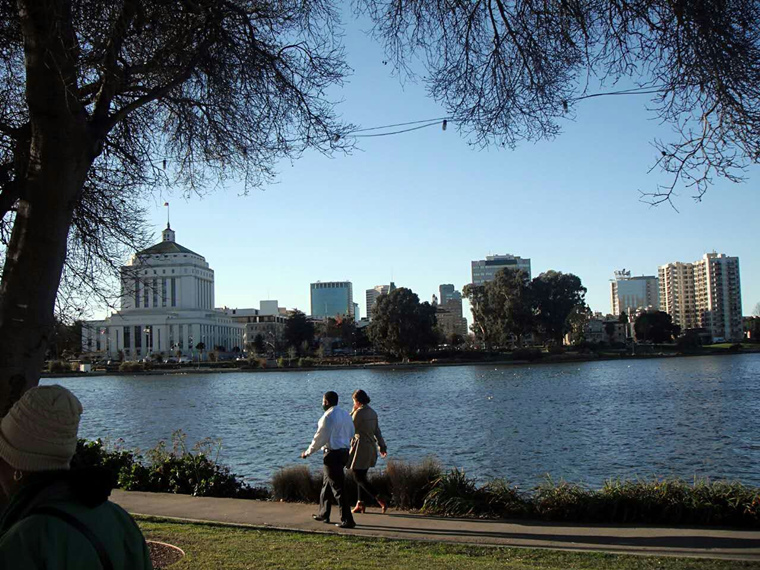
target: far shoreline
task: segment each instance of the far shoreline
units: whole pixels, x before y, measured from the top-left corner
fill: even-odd
[[[760,353],[760,344],[757,348],[734,351],[723,349],[686,353],[616,354],[583,354],[571,353],[547,355],[535,360],[496,359],[492,360],[436,360],[405,363],[401,362],[355,363],[317,366],[269,367],[260,368],[213,366],[190,366],[137,371],[126,371],[99,369],[88,372],[41,373],[41,378],[73,378],[93,376],[151,376],[201,374],[295,372],[380,369],[407,369],[437,367],[476,366],[512,366],[519,367],[552,364],[570,364],[605,361],[640,360],[670,358],[716,356],[730,356]]]

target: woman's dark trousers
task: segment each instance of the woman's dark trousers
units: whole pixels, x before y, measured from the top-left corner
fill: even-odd
[[[368,469],[353,469],[352,472],[357,484],[357,500],[361,501],[361,494],[362,490],[372,499],[377,502],[377,493],[367,479]]]

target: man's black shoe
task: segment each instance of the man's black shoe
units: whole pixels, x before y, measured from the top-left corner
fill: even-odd
[[[327,524],[331,523],[330,522],[329,518],[326,518],[322,516],[313,513],[312,517],[315,521],[322,522]]]
[[[356,526],[355,522],[351,521],[352,522],[344,521],[343,522],[334,524],[336,527],[344,529],[352,529],[356,527]]]

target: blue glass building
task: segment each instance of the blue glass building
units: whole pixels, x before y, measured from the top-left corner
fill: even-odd
[[[352,283],[347,281],[341,282],[318,282],[310,284],[311,316],[315,318],[324,318],[342,316],[354,317],[354,306],[352,290]]]

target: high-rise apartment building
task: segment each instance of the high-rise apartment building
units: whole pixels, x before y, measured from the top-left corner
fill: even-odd
[[[378,285],[371,289],[366,289],[366,316],[369,321],[372,317],[372,308],[380,295],[389,293],[396,289],[395,283],[391,282],[390,285]]]
[[[705,328],[715,341],[727,340],[741,340],[743,336],[742,323],[740,275],[738,258],[712,252],[704,255],[702,259],[692,263],[675,262],[659,267],[660,295],[660,308],[672,316],[674,323],[679,325],[682,330],[697,328]]]
[[[623,270],[614,272],[615,278],[611,283],[611,302],[613,315],[619,315],[623,312],[630,314],[639,309],[659,309],[659,279],[654,276],[641,276],[631,277],[630,271]]]
[[[467,322],[462,313],[462,296],[460,292],[454,289],[454,286],[449,284],[441,284],[439,290],[441,299],[440,304],[436,306],[437,311],[436,316],[439,329],[447,338],[453,334],[457,334],[463,337],[467,336]]]
[[[321,282],[311,283],[310,288],[311,310],[311,317],[325,319],[325,318],[341,316],[347,316],[354,317],[354,308],[352,287],[352,283],[348,281],[341,282]]]
[[[439,286],[440,300],[440,304],[444,305],[451,300],[455,300],[458,299],[461,303],[461,293],[454,288],[456,287],[452,284],[442,284]]]
[[[499,270],[507,268],[508,269],[523,270],[528,274],[528,278],[531,279],[531,260],[528,258],[522,258],[508,254],[504,255],[499,255],[487,256],[485,260],[475,260],[471,262],[472,282],[475,285],[481,285],[494,279],[495,275]]]
[[[700,261],[695,262],[695,287],[697,318],[700,325],[710,331],[714,341],[740,341],[743,337],[741,291],[740,283],[739,258],[713,253],[705,254]]]
[[[682,330],[698,328],[696,313],[694,267],[692,263],[674,262],[658,267],[660,294],[660,310],[670,314],[674,323],[680,326]]]

